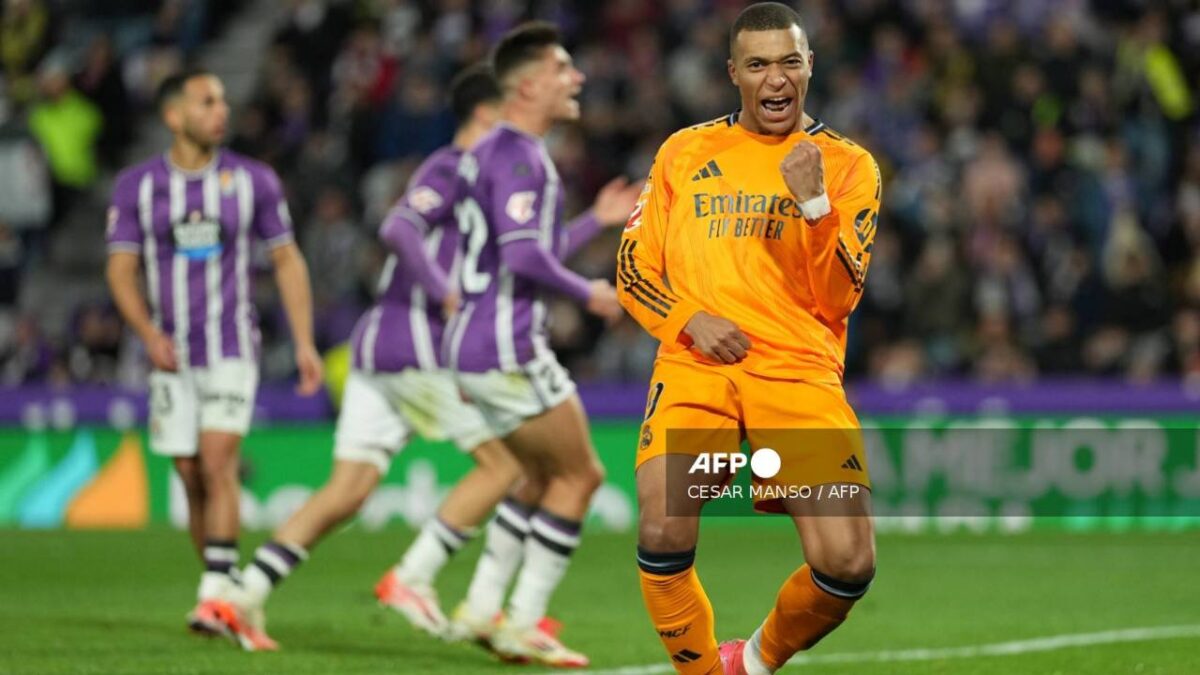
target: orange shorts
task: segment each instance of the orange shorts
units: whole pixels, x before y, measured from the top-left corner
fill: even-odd
[[[654,457],[679,454],[697,456],[706,452],[728,452],[740,450],[742,441],[748,442],[752,461],[761,448],[774,449],[779,457],[778,473],[763,479],[755,469],[752,480],[781,488],[833,484],[852,484],[870,488],[865,450],[857,417],[849,405],[840,384],[766,378],[745,371],[736,366],[718,366],[670,360],[658,360],[653,374],[635,462],[637,466]],[[755,497],[755,511],[781,512],[782,503],[765,497],[761,500]]]

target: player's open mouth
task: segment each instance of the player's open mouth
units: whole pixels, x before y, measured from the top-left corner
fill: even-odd
[[[760,100],[760,106],[766,119],[773,121],[780,121],[786,119],[791,110],[794,99],[790,97],[773,97]]]

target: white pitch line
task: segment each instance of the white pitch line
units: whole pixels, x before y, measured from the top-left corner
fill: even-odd
[[[1007,642],[946,648],[931,648],[866,652],[854,652],[812,655],[800,654],[792,658],[787,665],[804,665],[834,663],[871,663],[925,661],[1011,655],[1051,651],[1068,648],[1120,643],[1186,638],[1200,638],[1200,624],[1133,628],[1087,633],[1067,634]],[[653,675],[673,672],[673,667],[667,663],[602,670],[589,671],[591,675]],[[580,671],[559,671],[563,675]]]

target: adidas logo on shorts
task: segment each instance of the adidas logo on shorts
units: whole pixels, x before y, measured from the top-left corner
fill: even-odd
[[[841,466],[841,468],[863,472],[863,468],[856,455],[851,455]]]

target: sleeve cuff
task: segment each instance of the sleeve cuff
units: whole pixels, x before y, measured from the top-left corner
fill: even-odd
[[[654,335],[662,344],[673,344],[680,341],[690,344],[690,339],[682,340],[683,331],[687,324],[694,315],[701,310],[700,306],[694,303],[685,301],[681,299],[673,307],[668,318],[660,325]]]
[[[140,254],[142,250],[142,246],[140,243],[115,241],[107,244],[107,251],[110,253],[119,253],[117,252],[127,253]]]
[[[280,247],[294,242],[294,234],[290,231],[288,231],[263,241],[269,250],[273,250]]]
[[[430,228],[428,223],[422,214],[415,210],[401,204],[394,207],[391,215],[392,219],[397,217],[402,218],[412,225],[415,229],[423,235],[428,234]]]
[[[540,239],[541,235],[540,230],[534,229],[522,229],[507,232],[498,236],[496,240],[498,246],[503,246],[514,241],[531,239],[536,240]]]
[[[817,197],[808,200],[799,204],[799,208],[806,220],[811,221],[819,220],[830,213],[832,209],[830,201],[827,194],[823,193]]]
[[[573,221],[570,229],[579,229],[583,231],[594,231],[599,230],[602,225],[596,216],[593,209],[589,209],[578,217]]]
[[[577,278],[571,278],[567,280],[564,288],[562,289],[565,295],[574,299],[581,305],[586,305],[590,299],[591,295],[591,286],[589,280],[578,275]]]

